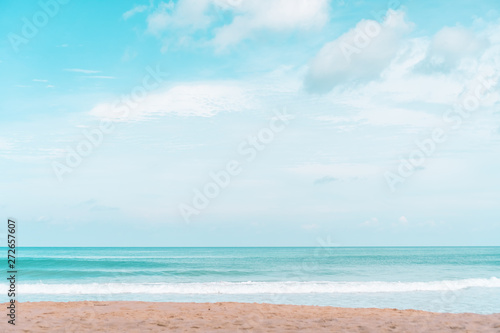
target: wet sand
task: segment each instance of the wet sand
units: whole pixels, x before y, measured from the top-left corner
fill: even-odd
[[[500,332],[500,314],[489,315],[436,313],[412,310],[380,309],[358,309],[317,306],[306,306],[242,303],[175,303],[114,301],[108,302],[26,302],[16,305],[16,323],[15,327],[7,323],[7,303],[2,304],[4,314],[0,326],[0,332],[170,332],[482,332]]]

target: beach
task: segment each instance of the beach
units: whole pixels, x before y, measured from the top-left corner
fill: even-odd
[[[8,324],[6,300],[0,299],[4,313],[0,326],[0,332],[54,332],[69,333],[92,332],[500,332],[500,283],[497,260],[500,248],[464,248],[129,248],[22,248],[23,265],[22,278],[16,286],[16,327]],[[8,285],[0,282],[0,289],[8,290]]]
[[[500,49],[500,1],[276,0],[149,0],[99,1],[38,0],[34,1],[0,1],[0,65],[2,97],[0,101],[0,239],[0,333],[53,332],[70,333],[93,332],[500,332]]]
[[[466,313],[487,314],[500,313],[500,279],[497,259],[500,255],[500,247],[463,247],[353,248],[296,248],[22,248],[22,272],[16,284],[18,302],[134,301],[196,303],[234,302],[328,306],[340,308],[385,308],[410,309],[444,313]],[[0,289],[7,291],[9,287],[6,280],[0,283]],[[0,297],[0,302],[6,302],[10,299],[5,294]]]
[[[410,332],[500,332],[500,314],[483,315],[468,313],[455,314],[445,313],[436,313],[414,310],[381,309],[369,308],[340,308],[325,306],[307,306],[228,302],[208,303],[135,302],[123,301],[98,302],[85,301],[81,302],[26,302],[18,304],[15,330],[5,319],[0,322],[0,331],[5,332],[187,332]],[[5,309],[8,303],[3,303],[1,308]]]

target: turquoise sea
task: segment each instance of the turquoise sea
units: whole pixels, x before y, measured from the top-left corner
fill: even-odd
[[[18,301],[33,301],[120,300],[213,302],[220,301],[261,302],[285,304],[326,305],[345,307],[365,307],[411,309],[446,312],[500,313],[500,247],[381,247],[261,248],[17,248],[17,265]],[[7,283],[1,283],[1,288],[7,291]],[[7,301],[6,293],[2,292],[3,302]]]

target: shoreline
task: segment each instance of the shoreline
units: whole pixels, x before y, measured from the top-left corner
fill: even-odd
[[[460,332],[500,332],[500,313],[487,315],[468,313],[437,313],[418,310],[408,310],[365,308],[342,308],[326,306],[282,305],[263,303],[248,303],[228,302],[206,303],[152,302],[128,301],[94,301],[52,302],[22,302],[16,304],[16,327],[7,323],[7,303],[0,304],[4,313],[0,327],[0,331],[41,332],[225,332],[297,332],[301,331],[322,332]]]

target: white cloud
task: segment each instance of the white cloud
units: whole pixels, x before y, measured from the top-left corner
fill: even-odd
[[[473,32],[463,28],[446,28],[429,37],[407,38],[401,37],[400,46],[389,60],[388,65],[376,76],[381,78],[361,85],[351,84],[342,85],[342,89],[335,89],[320,97],[331,103],[331,109],[335,109],[335,113],[318,117],[316,119],[334,123],[339,127],[343,127],[347,130],[359,127],[360,124],[380,126],[391,125],[405,126],[407,131],[416,131],[437,126],[443,126],[443,115],[450,109],[456,107],[466,93],[474,93],[480,77],[486,77],[488,82],[498,80],[499,72],[492,69],[500,66],[500,38],[495,38],[498,34],[498,24]],[[453,36],[458,39],[460,35],[472,45],[468,48],[451,39],[448,46],[441,46],[441,54],[447,54],[448,64],[452,70],[445,71],[437,67],[429,67],[430,71],[422,71],[423,64],[429,64],[430,54],[436,54],[437,43]],[[339,69],[337,80],[328,76],[327,72],[317,75],[324,75],[328,81],[322,82],[316,81],[316,88],[328,89],[342,78],[346,81],[357,82],[369,80],[368,76],[363,77],[364,73],[357,76],[357,72],[344,74],[343,78]],[[492,91],[481,102],[482,107],[491,107],[500,100],[500,94],[496,91]],[[357,59],[352,58],[352,64]],[[338,40],[336,46],[341,45]],[[463,46],[465,50],[458,50]]]
[[[449,70],[457,66],[462,59],[467,58],[475,59],[479,57],[488,45],[488,41],[485,39],[480,37],[474,32],[463,27],[456,26],[458,27],[445,27],[436,33],[433,37],[429,48],[428,53],[423,65],[436,69]]]
[[[94,107],[89,113],[98,117],[123,121],[131,121],[143,119],[156,115],[173,114],[183,116],[193,116],[210,117],[215,115],[220,112],[225,112],[249,110],[257,107],[257,103],[255,96],[255,92],[250,88],[240,86],[234,83],[226,82],[218,83],[217,82],[205,83],[179,84],[163,91],[151,93],[143,98],[137,98],[131,97],[132,102],[128,104],[118,101],[114,103],[102,103]]]
[[[138,5],[140,6],[136,6],[130,10],[126,12],[121,16],[126,20],[135,15],[136,14],[143,12],[149,8],[149,6],[145,5]]]
[[[304,82],[308,90],[316,92],[325,92],[340,84],[358,82],[364,82],[378,78],[384,69],[388,67],[400,49],[405,35],[412,29],[412,24],[406,21],[404,12],[389,10],[383,23],[372,20],[362,20],[352,29],[335,40],[324,45],[315,58],[311,62]]]
[[[148,32],[159,35],[169,28],[184,28],[187,32],[210,28],[215,30],[211,44],[220,49],[233,45],[253,36],[257,32],[265,30],[276,32],[298,30],[307,30],[322,26],[327,22],[329,9],[327,0],[264,0],[242,1],[204,0],[180,0],[176,3],[161,3],[155,11],[147,17]],[[220,12],[230,13],[232,22],[222,26],[214,26],[220,19]]]
[[[231,23],[216,30],[216,35],[213,42],[217,48],[224,48],[230,45],[236,44],[241,41],[252,36],[253,33],[260,30],[281,31],[293,30],[297,29],[302,30],[309,30],[323,26],[328,21],[328,5],[327,1],[321,0],[269,0],[265,1],[244,1],[238,10],[238,14]]]
[[[401,216],[396,223],[392,223],[393,228],[394,227],[407,226],[409,225],[409,221],[408,220],[405,216]]]
[[[205,13],[210,6],[215,1],[211,0],[181,0],[176,4],[173,2],[165,3],[161,3],[155,11],[148,16],[147,20],[149,33],[158,34],[170,27],[178,28],[181,27],[189,27],[192,29],[200,29],[205,27],[212,21]]]

